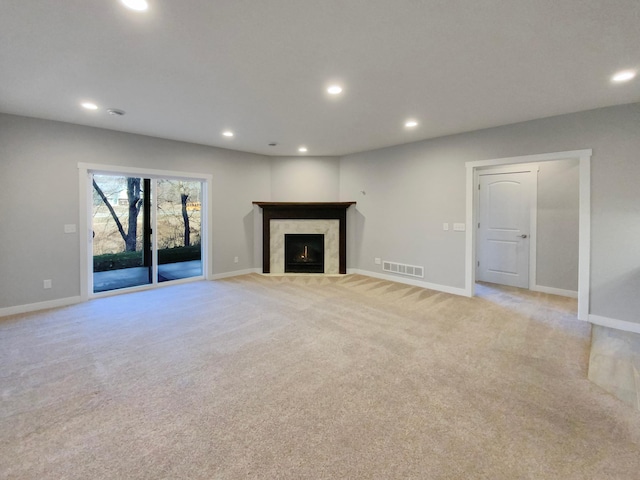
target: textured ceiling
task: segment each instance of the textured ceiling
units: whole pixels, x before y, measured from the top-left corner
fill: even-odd
[[[614,85],[608,79],[617,69],[640,68],[640,0],[441,0],[149,0],[149,11],[139,14],[124,8],[118,0],[0,0],[0,111],[271,155],[297,155],[300,144],[308,147],[308,155],[339,155],[581,110],[640,101],[640,80]],[[344,93],[331,99],[324,89],[332,81],[344,85]],[[101,107],[92,113],[78,106],[89,99]],[[417,118],[420,126],[408,131],[403,125],[407,118]],[[106,114],[105,107],[126,110],[123,118]],[[235,131],[233,139],[221,136],[224,128]]]

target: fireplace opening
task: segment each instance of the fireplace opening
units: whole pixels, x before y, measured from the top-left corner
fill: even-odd
[[[285,273],[324,273],[324,234],[285,234]]]

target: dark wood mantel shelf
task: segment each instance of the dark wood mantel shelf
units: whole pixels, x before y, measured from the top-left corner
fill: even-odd
[[[291,207],[298,208],[302,207],[315,208],[343,208],[345,209],[352,205],[356,204],[356,201],[342,202],[270,202],[254,201],[253,204],[257,205],[264,208],[267,207]]]
[[[352,205],[356,204],[356,201],[342,202],[268,202],[254,201],[253,204],[260,206],[263,210],[263,273],[270,273],[270,224],[272,219],[335,219],[339,220],[339,272],[346,275],[346,210]]]

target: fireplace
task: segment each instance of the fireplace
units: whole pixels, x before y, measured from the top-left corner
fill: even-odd
[[[324,247],[319,249],[323,256],[323,266],[321,270],[309,270],[311,266],[299,266],[304,263],[319,263],[317,262],[300,262],[291,268],[309,268],[303,271],[309,273],[346,274],[346,210],[357,202],[252,202],[262,208],[262,241],[263,273],[283,274],[294,271],[288,269],[285,251],[285,235],[298,235],[313,236],[318,235],[324,238],[321,243]],[[311,245],[307,242],[307,254]],[[304,242],[302,246],[304,255]]]
[[[325,247],[323,234],[285,234],[284,238],[285,246],[285,264],[284,269],[285,273],[324,273],[324,255]]]

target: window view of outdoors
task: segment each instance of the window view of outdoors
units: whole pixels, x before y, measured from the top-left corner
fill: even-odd
[[[202,189],[201,182],[195,181],[185,181],[170,179],[159,179],[157,183],[157,225],[158,247],[158,282],[202,275],[201,254],[201,213]]]
[[[93,188],[93,268],[94,292],[98,292],[153,283],[152,275],[151,210],[156,207],[157,236],[158,282],[202,275],[201,252],[201,216],[202,184],[198,181],[186,181],[171,179],[161,179],[157,181],[157,192],[150,193],[151,180],[141,178],[105,175],[94,175]],[[153,205],[153,198],[157,199],[157,205]]]

